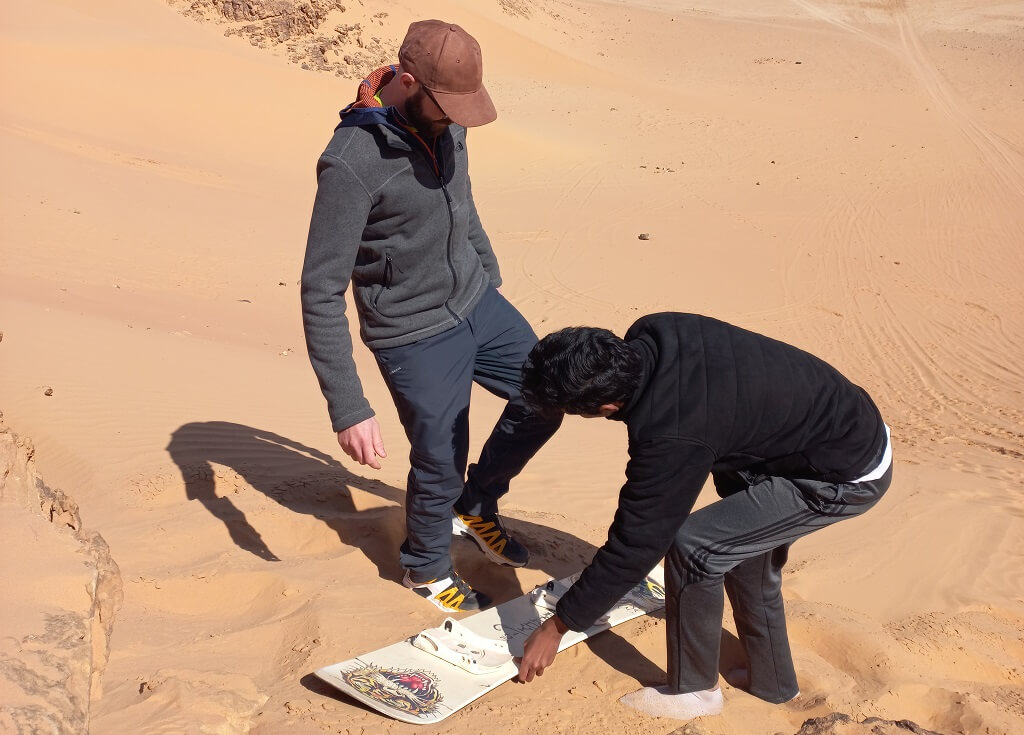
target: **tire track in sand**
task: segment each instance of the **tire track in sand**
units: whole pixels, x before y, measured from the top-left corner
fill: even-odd
[[[842,326],[835,320],[812,320],[808,327],[821,341],[841,351],[842,342],[854,338],[860,346],[857,370],[878,380],[905,442],[933,442],[946,456],[950,440],[1010,458],[1024,458],[1024,413],[1019,409],[1024,372],[1019,367],[1020,292],[1014,274],[1020,272],[1020,218],[1004,213],[1020,211],[1024,192],[1024,161],[1004,140],[975,118],[928,59],[904,2],[892,2],[884,9],[891,22],[867,31],[842,16],[843,9],[794,0],[811,15],[889,51],[908,68],[933,106],[963,137],[965,150],[975,152],[979,165],[960,166],[953,176],[925,185],[891,177],[875,190],[853,188],[843,191],[821,218],[809,223],[816,258],[794,257],[787,269],[787,289],[803,306],[853,318]],[[924,246],[911,266],[881,253],[899,252],[908,234]],[[917,210],[894,210],[886,203],[904,195],[912,185]],[[880,36],[884,31],[894,31],[892,43]]]
[[[566,226],[586,221],[585,212],[588,203],[603,180],[597,172],[598,167],[591,164],[574,176],[572,184],[564,189],[548,209],[557,220],[557,225],[546,224],[535,231],[529,240],[532,246],[543,247],[541,240],[550,236],[554,242],[545,249],[541,259],[521,262],[520,267],[521,274],[535,287],[535,291],[553,297],[552,304],[558,304],[566,301],[586,307],[600,307],[603,313],[618,313],[622,306],[610,300],[598,298],[571,285],[561,276],[557,261],[570,233],[579,238],[586,237],[586,229],[581,236]],[[589,290],[600,290],[599,285]],[[546,316],[541,323],[548,321]]]
[[[844,19],[837,8],[831,8],[804,0],[792,0],[795,4],[816,18],[891,52],[905,64],[940,111],[955,124],[980,153],[988,168],[1006,191],[1019,206],[1024,196],[1024,158],[1003,139],[977,120],[961,102],[928,58],[912,23],[904,0],[890,0],[885,9],[896,25],[900,41],[898,45],[877,36]]]

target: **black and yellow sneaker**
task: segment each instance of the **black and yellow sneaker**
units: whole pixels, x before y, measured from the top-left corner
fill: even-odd
[[[500,564],[516,567],[525,566],[529,560],[529,551],[507,533],[497,514],[482,516],[467,515],[456,512],[453,519],[453,533],[467,536],[473,539],[484,553],[494,561]]]
[[[450,571],[446,576],[423,583],[412,582],[410,572],[407,570],[402,584],[443,611],[456,612],[481,610],[491,605],[492,601],[488,596],[481,592],[474,590],[454,571]]]

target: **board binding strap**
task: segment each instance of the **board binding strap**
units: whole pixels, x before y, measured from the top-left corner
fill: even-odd
[[[452,618],[447,618],[440,627],[424,630],[411,639],[412,645],[420,650],[435,656],[469,673],[476,675],[491,673],[512,661],[513,657],[503,643],[480,636],[468,630]]]
[[[535,607],[552,613],[556,611],[558,602],[576,580],[570,577],[570,580],[562,580],[551,579],[545,584],[537,587],[529,593],[530,600]],[[591,626],[598,627],[607,625],[610,619],[610,613],[606,613]],[[566,585],[566,581],[571,583]]]

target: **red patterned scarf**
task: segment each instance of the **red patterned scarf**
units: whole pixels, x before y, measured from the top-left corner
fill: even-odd
[[[356,100],[342,111],[342,115],[353,109],[372,108],[378,108],[383,106],[377,96],[378,92],[397,74],[397,66],[393,65],[378,68],[359,84]]]

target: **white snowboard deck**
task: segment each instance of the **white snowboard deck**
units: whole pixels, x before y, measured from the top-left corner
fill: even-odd
[[[518,668],[513,661],[486,673],[474,674],[413,646],[410,638],[381,649],[317,670],[315,675],[360,702],[394,719],[415,724],[437,723],[517,675]],[[525,641],[553,612],[532,604],[529,593],[489,609],[460,619],[458,624],[480,636],[500,642],[515,658],[522,655]],[[610,610],[608,618],[583,632],[569,631],[563,638],[559,650],[563,650],[617,625],[658,610],[664,606],[664,571],[658,566],[648,575],[647,579]],[[572,584],[578,574],[560,581],[564,585]]]

